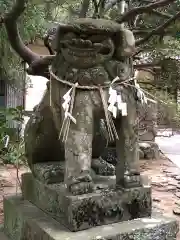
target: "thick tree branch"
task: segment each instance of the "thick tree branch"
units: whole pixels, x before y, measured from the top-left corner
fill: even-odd
[[[18,30],[17,23],[16,23],[18,19],[25,9],[28,1],[26,0],[17,0],[16,2],[9,13],[6,13],[4,17],[3,16],[3,21],[5,25],[7,33],[10,43],[12,47],[18,54],[21,58],[29,64],[40,57],[39,55],[31,51],[23,42],[21,38]]]
[[[153,71],[153,67],[151,68],[140,68],[137,70],[141,71],[145,71],[151,73],[153,75],[157,74]],[[140,83],[142,82],[137,82]],[[142,83],[144,83],[143,81]],[[150,82],[150,84],[151,84],[151,83]]]
[[[159,66],[159,63],[157,62],[153,62],[151,63],[146,63],[138,64],[134,64],[134,68],[136,69],[140,69],[138,70],[142,69],[153,68]]]
[[[145,42],[150,39],[153,35],[157,34],[157,33],[162,31],[167,27],[174,21],[180,17],[180,11],[173,16],[173,17],[168,20],[163,24],[153,30],[143,38],[139,40],[136,41],[136,46],[137,46],[144,43]]]
[[[139,35],[143,35],[151,33],[154,29],[130,29],[134,34]],[[157,36],[164,34],[170,34],[173,32],[171,31],[166,31],[161,29],[154,34],[155,35],[159,35]]]
[[[28,63],[29,67],[27,71],[29,74],[34,75],[38,75],[42,76],[49,77],[48,68],[48,67],[51,63],[54,57],[55,56],[41,56],[31,51],[23,42],[20,36],[17,24],[18,19],[24,11],[27,5],[28,1],[29,0],[16,0],[16,1],[12,8],[10,12],[6,13],[3,17],[0,17],[1,21],[0,22],[4,23],[10,43],[12,47],[16,52],[23,60],[24,62]]]
[[[127,12],[118,19],[117,20],[118,23],[122,23],[127,21],[131,18],[139,14],[146,13],[148,13],[157,8],[165,6],[176,1],[177,0],[160,0],[160,1],[148,4],[149,5],[144,6],[136,7]]]
[[[55,56],[56,55],[48,55],[50,56],[45,56],[35,60],[36,61],[34,61],[29,65],[28,69],[26,69],[28,74],[31,75],[39,75],[43,76],[47,78],[49,78],[49,73],[48,66],[51,65],[52,62]]]
[[[160,12],[156,10],[152,10],[152,13],[155,15],[160,16],[158,17],[170,18],[173,16],[171,15],[166,13]]]
[[[164,12],[160,12],[156,10],[152,10],[152,14],[153,12],[156,16],[157,15],[161,17],[170,18],[173,16]],[[148,3],[153,3],[153,1],[145,0],[141,0],[144,2],[150,4]]]

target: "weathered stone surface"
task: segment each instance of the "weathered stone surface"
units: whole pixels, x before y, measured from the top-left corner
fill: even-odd
[[[35,179],[31,173],[22,174],[22,190],[24,199],[28,200],[40,208],[58,221],[62,223],[72,231],[77,231],[90,228],[94,226],[102,225],[117,222],[124,221],[136,218],[150,216],[151,212],[151,190],[150,186],[127,189],[115,189],[115,179],[107,178],[108,179],[103,178],[103,181],[97,180],[95,183],[96,188],[93,193],[74,196],[67,191],[64,184],[52,184],[46,185]]]
[[[63,182],[64,178],[64,171],[65,169],[64,162],[57,161],[55,162],[51,162],[39,163],[33,164],[32,169],[33,174],[35,175],[38,180],[48,184],[52,183],[56,183]]]
[[[148,141],[146,142],[139,142],[139,147],[142,152],[143,150],[144,156],[144,158],[147,159],[158,159],[159,157],[159,148],[157,144],[154,142]]]
[[[108,147],[106,148],[105,148],[101,156],[103,159],[109,163],[113,164],[115,166],[117,163],[117,157],[116,148],[114,147]]]
[[[145,218],[139,219],[97,227],[75,233],[70,231],[56,221],[52,219],[46,214],[35,206],[30,203],[30,202],[22,200],[21,196],[7,197],[4,200],[5,217],[4,230],[7,236],[12,240],[41,240],[39,239],[48,240],[68,240],[66,239],[75,240],[85,240],[83,239],[92,240],[96,239],[115,240],[175,240],[178,229],[178,225],[176,221],[171,219],[160,216],[161,215],[154,214],[152,218]]]
[[[116,178],[118,186],[124,187],[130,183],[139,187],[140,171],[138,161],[138,127],[137,104],[139,97],[135,88],[121,83],[134,76],[133,65],[131,58],[133,56],[135,48],[135,39],[132,31],[127,29],[122,29],[121,24],[110,20],[89,18],[80,18],[63,25],[59,24],[56,37],[56,53],[49,72],[51,80],[51,84],[47,86],[47,90],[42,100],[34,110],[34,113],[27,125],[25,131],[25,150],[29,166],[35,177],[40,178],[34,168],[34,164],[45,162],[52,162],[51,166],[41,175],[46,183],[59,182],[60,178],[59,174],[64,174],[64,181],[68,188],[68,191],[75,195],[85,194],[93,190],[93,180],[90,173],[92,167],[95,174],[110,175],[114,174],[115,169],[113,165],[109,165],[106,161],[97,162],[107,144],[114,142],[117,151]],[[108,101],[110,96],[109,89],[110,86],[120,94],[123,102],[127,103],[127,113],[122,117],[122,112],[118,110],[116,118],[113,118],[111,113],[106,114]],[[70,106],[69,110],[76,120],[76,125],[64,115],[64,110],[63,97],[72,86],[72,91],[68,92],[71,96]],[[57,161],[65,162],[65,171],[53,164]],[[113,80],[118,76],[120,80],[114,84]],[[104,123],[104,130],[100,128],[102,120]],[[130,34],[132,41],[128,40]]]

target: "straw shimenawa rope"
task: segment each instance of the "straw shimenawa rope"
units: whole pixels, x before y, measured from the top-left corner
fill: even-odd
[[[137,89],[136,85],[130,84],[128,83],[137,78],[133,77],[120,82],[118,82],[119,78],[120,77],[115,78],[111,83],[110,85],[100,86],[94,86],[96,85],[90,86],[83,86],[76,84],[71,83],[65,80],[60,79],[59,77],[54,74],[51,67],[49,68],[50,76],[50,107],[52,104],[52,79],[54,79],[62,83],[63,84],[67,85],[72,88],[72,93],[70,105],[70,115],[72,115],[76,91],[76,89],[89,90],[98,90],[100,94],[104,110],[106,122],[106,128],[109,138],[110,141],[114,141],[116,138],[118,141],[118,136],[112,117],[109,111],[108,110],[108,106],[107,102],[105,98],[103,89],[111,87],[116,81],[116,84],[121,85],[129,86],[134,88]],[[71,119],[67,115],[67,118],[65,115],[60,132],[59,137],[60,138],[63,132],[63,136],[62,140],[65,142],[67,140],[70,124]],[[156,97],[141,88],[141,91],[156,99]],[[147,99],[152,101],[154,101],[151,99]]]
[[[75,97],[76,93],[76,89],[89,90],[95,90],[99,91],[101,98],[104,110],[106,120],[107,130],[109,136],[109,140],[112,141],[119,138],[113,121],[111,116],[108,110],[108,105],[105,98],[103,89],[105,88],[109,88],[109,86],[108,85],[102,86],[83,86],[71,83],[65,80],[63,80],[61,79],[52,72],[52,68],[50,66],[49,70],[51,78],[50,79],[51,82],[53,78],[54,79],[60,82],[73,88],[72,91],[70,106],[70,111],[68,112],[72,115]],[[63,133],[62,141],[65,142],[66,142],[68,135],[70,124],[71,119],[70,118],[65,116],[63,120],[62,126],[59,135],[59,139]],[[52,89],[51,87],[50,98],[50,104],[52,104]],[[52,86],[52,83],[50,83],[50,86]]]

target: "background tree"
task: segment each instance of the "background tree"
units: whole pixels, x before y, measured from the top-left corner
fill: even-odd
[[[10,82],[9,83],[17,85],[17,87],[21,87],[22,81],[20,81],[24,79],[24,71],[23,67],[22,60],[17,54],[15,54],[13,49],[12,49],[10,44],[8,44],[8,37],[5,26],[4,24],[1,24],[0,31],[0,76],[1,80],[5,80]],[[44,25],[44,20],[45,18],[42,7],[39,6],[34,4],[28,4],[27,9],[24,13],[19,20],[18,25],[19,31],[21,35],[21,37],[24,43],[32,42],[37,35],[41,36],[45,30]],[[0,12],[5,14],[12,5],[12,1],[10,0],[0,0]],[[12,32],[13,37],[12,38],[17,36],[15,36]],[[26,23],[25,25],[23,24]]]

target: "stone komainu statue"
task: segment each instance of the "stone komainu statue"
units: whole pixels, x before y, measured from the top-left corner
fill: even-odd
[[[130,30],[125,29],[119,24],[109,20],[99,19],[87,19],[79,19],[71,23],[58,26],[54,47],[56,54],[50,70],[51,78],[48,88],[41,102],[35,109],[34,114],[29,121],[25,130],[25,141],[26,153],[29,165],[35,177],[47,183],[59,182],[64,180],[70,192],[74,194],[80,194],[93,191],[93,181],[91,171],[91,166],[98,174],[105,175],[114,175],[115,171],[114,166],[99,158],[101,155],[107,143],[107,139],[116,143],[117,155],[116,178],[116,182],[124,187],[132,184],[133,186],[140,185],[138,163],[137,131],[136,100],[136,93],[132,86],[135,82],[129,81],[129,86],[121,83],[130,79],[133,75],[132,63],[131,56],[134,50],[134,37]],[[120,80],[112,86],[121,96],[123,102],[127,103],[127,116],[122,116],[120,110],[116,118],[112,118],[107,106],[109,95],[109,88],[113,80],[118,76]],[[66,115],[64,110],[65,106],[63,96],[71,89],[70,107]],[[100,120],[105,120],[108,137],[102,135],[100,129]]]

